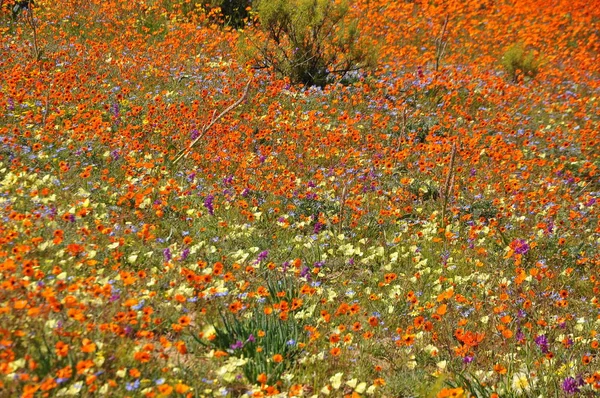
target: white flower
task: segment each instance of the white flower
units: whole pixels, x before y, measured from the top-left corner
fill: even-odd
[[[337,390],[338,389],[339,389],[341,385],[341,381],[343,374],[343,373],[339,372],[341,373],[337,373],[329,379],[331,383],[333,388]]]
[[[530,386],[530,385],[527,374],[523,373],[517,373],[513,375],[512,385],[512,389],[516,391],[518,393],[522,393],[529,390]]]

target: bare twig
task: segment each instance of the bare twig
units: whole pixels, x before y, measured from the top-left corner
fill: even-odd
[[[445,51],[447,45],[447,41],[445,35],[447,31],[447,27],[449,20],[448,15],[446,15],[444,21],[442,29],[439,36],[435,41],[436,45],[436,56],[435,71],[437,72],[443,55]]]
[[[45,108],[43,114],[42,123],[42,127],[46,125],[46,122],[49,111],[50,101],[50,94],[52,86],[52,84],[50,84],[50,88],[49,86],[46,96],[45,103]]]
[[[214,111],[210,122],[202,128],[200,135],[187,147],[180,151],[175,157],[173,161],[174,165],[187,155],[190,151],[204,136],[213,125],[224,116],[238,106],[244,101],[247,96],[249,88],[253,78],[251,78],[248,82],[241,97],[239,99],[224,110],[216,117],[216,110]]]
[[[456,143],[453,143],[448,174],[445,183],[443,195],[442,218],[442,226],[445,230],[445,215],[449,198],[451,192],[454,179],[454,171],[456,151]]]
[[[342,232],[344,217],[345,206],[346,196],[346,189],[347,187],[345,182],[343,188],[341,195],[340,204],[340,213],[338,230],[338,234],[341,234]]]
[[[26,8],[27,12],[25,14],[26,20],[32,31],[33,39],[33,51],[34,57],[36,61],[40,61],[42,55],[42,51],[39,47],[37,33],[37,26],[34,18],[33,7],[33,0],[28,0]]]

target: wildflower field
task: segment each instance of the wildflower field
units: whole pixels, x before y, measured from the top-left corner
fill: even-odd
[[[248,1],[234,13],[227,7],[236,1],[158,0],[0,0],[0,397],[108,396],[119,397],[595,397],[600,393],[600,3],[594,0],[349,0],[289,0],[294,9],[332,24],[304,22],[310,33],[284,26],[264,0]]]

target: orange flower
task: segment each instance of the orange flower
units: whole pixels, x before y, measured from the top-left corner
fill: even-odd
[[[139,351],[134,354],[134,359],[142,363],[146,363],[150,361],[151,357],[149,353],[145,351]]]
[[[384,280],[386,284],[388,284],[395,280],[397,278],[397,274],[393,273],[389,273],[384,275]]]
[[[290,397],[301,396],[303,392],[303,386],[300,384],[294,384],[296,385],[292,385],[289,390],[289,395]]]
[[[161,384],[157,389],[162,396],[169,396],[173,391],[174,390],[173,387],[168,384]]]
[[[283,356],[280,354],[276,354],[272,356],[272,360],[276,363],[281,363],[283,360]]]
[[[133,368],[129,370],[129,375],[134,378],[139,378],[141,376],[141,372],[136,368]]]
[[[82,341],[82,346],[81,351],[86,353],[90,353],[95,351],[96,349],[96,344],[91,341],[90,339],[86,338],[85,337]]]
[[[187,348],[185,342],[181,341],[177,341],[175,344],[175,348],[176,347],[178,352],[183,355],[187,353]]]
[[[218,358],[223,357],[225,357],[229,355],[227,352],[220,350],[218,350],[214,352],[214,356]]]
[[[463,388],[444,388],[435,396],[438,398],[461,398],[465,397],[465,393]]]
[[[191,318],[189,316],[185,315],[184,315],[180,317],[178,321],[178,324],[184,327],[185,327],[189,326],[191,322]]]
[[[436,310],[436,314],[440,316],[443,316],[447,311],[447,305],[445,304],[441,304]]]
[[[55,348],[56,354],[60,357],[64,357],[68,355],[69,349],[69,345],[61,341],[60,341],[56,343]]]
[[[257,376],[257,382],[263,384],[267,382],[267,375],[264,373],[262,373]]]
[[[184,394],[190,390],[191,389],[188,385],[180,383],[179,383],[175,385],[175,392],[179,394]]]

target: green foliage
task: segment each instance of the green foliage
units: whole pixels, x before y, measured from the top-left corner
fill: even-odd
[[[455,376],[456,380],[447,380],[446,383],[448,385],[452,388],[462,388],[468,393],[467,395],[472,397],[479,398],[489,397],[493,394],[493,390],[484,383],[479,380],[476,376],[469,373],[464,374],[462,373],[457,373]]]
[[[479,219],[482,217],[488,220],[497,216],[500,210],[495,206],[494,206],[492,201],[488,200],[479,200],[474,202],[466,208],[466,213],[472,214],[475,219]]]
[[[249,12],[251,1],[249,0],[210,0],[208,5],[209,9],[217,11],[218,8],[218,13],[221,17],[221,21],[225,26],[229,26],[236,29],[239,29],[244,27],[249,16]]]
[[[248,39],[252,44],[245,49],[247,56],[254,61],[256,68],[272,68],[279,74],[290,78],[292,83],[300,83],[310,86],[324,86],[336,78],[351,81],[348,76],[355,72],[376,67],[377,53],[374,45],[361,38],[357,25],[357,21],[350,18],[348,3],[328,0],[259,0],[255,7],[261,31],[249,34]]]
[[[506,50],[502,58],[501,63],[505,70],[514,82],[517,82],[519,76],[526,76],[532,78],[536,76],[539,71],[540,63],[539,59],[537,59],[533,51],[527,52],[521,43],[513,45]]]
[[[267,286],[269,294],[264,303],[253,308],[251,314],[247,311],[234,314],[226,314],[221,312],[222,327],[215,327],[215,339],[210,342],[216,348],[227,352],[231,355],[248,360],[243,367],[244,374],[250,382],[256,382],[258,376],[263,373],[267,375],[270,384],[280,379],[283,373],[294,366],[300,352],[299,344],[302,339],[302,333],[303,323],[293,317],[292,312],[287,320],[282,320],[275,311],[268,315],[264,309],[284,300],[289,303],[299,295],[297,286],[293,281],[284,278],[277,281],[268,281]],[[278,363],[272,360],[275,354],[279,354],[283,357],[283,361]]]
[[[416,198],[423,201],[433,200],[437,200],[440,196],[440,190],[436,183],[432,181],[428,180],[419,180],[415,179],[408,187],[408,191]]]

